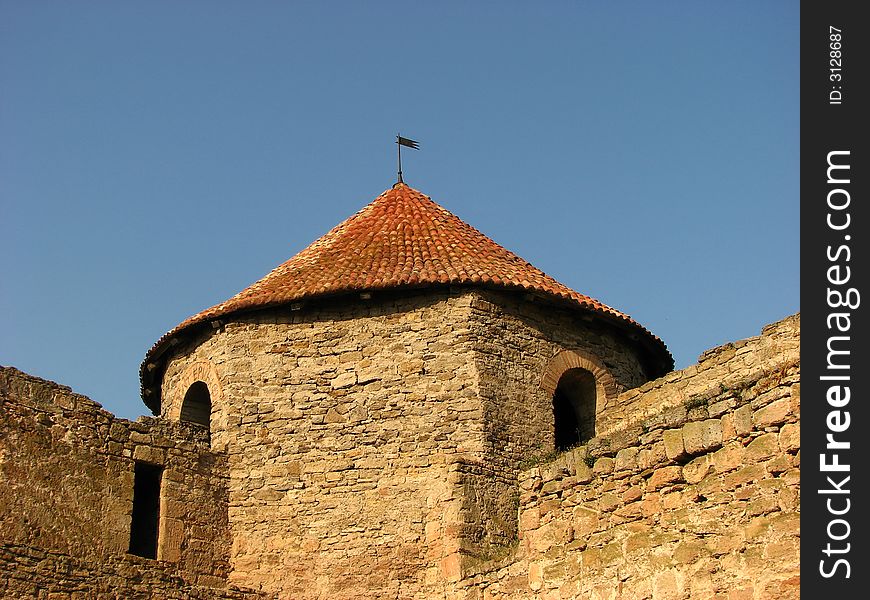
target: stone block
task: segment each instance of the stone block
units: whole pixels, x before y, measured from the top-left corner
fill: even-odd
[[[655,575],[653,587],[653,597],[657,600],[677,600],[683,597],[682,589],[679,585],[676,575],[672,570],[668,570]]]
[[[788,418],[791,412],[790,405],[790,399],[786,398],[782,398],[754,412],[752,418],[754,425],[758,428],[763,428],[784,423]]]
[[[703,480],[707,475],[710,472],[711,460],[709,455],[704,455],[696,458],[682,467],[683,476],[687,483],[696,484]]]
[[[623,502],[628,503],[638,500],[642,497],[643,493],[643,487],[639,485],[634,485],[629,488],[623,493],[622,498]]]
[[[165,561],[172,562],[176,562],[180,560],[181,556],[181,549],[184,538],[184,525],[182,521],[174,518],[163,518],[161,521],[162,529],[160,533],[159,541],[158,558]]]
[[[794,452],[800,449],[800,423],[788,423],[790,424],[783,425],[779,433],[779,445],[781,449],[786,452]]]
[[[572,525],[574,531],[575,537],[581,537],[588,536],[597,531],[599,527],[600,515],[598,511],[584,507],[580,506],[574,508],[573,513]]]
[[[641,550],[645,551],[652,547],[652,540],[649,532],[639,532],[631,535],[625,540],[625,550],[626,554]]]
[[[753,482],[761,480],[765,477],[765,472],[764,467],[758,464],[748,464],[725,476],[725,485],[730,489],[742,485],[746,485]]]
[[[143,445],[139,445],[134,448],[133,455],[133,460],[145,462],[157,465],[162,465],[165,461],[165,453],[163,450],[149,446]]]
[[[342,423],[346,422],[345,417],[340,414],[335,408],[330,407],[324,417],[324,422],[331,424]]]
[[[607,457],[602,457],[595,461],[593,468],[593,473],[598,476],[608,475],[613,472],[614,467],[615,463],[614,459]]]
[[[618,506],[622,504],[621,498],[616,494],[607,491],[600,496],[598,504],[598,509],[603,513],[613,511]]]
[[[635,469],[637,466],[637,457],[639,448],[634,447],[621,449],[616,455],[614,467],[616,471],[631,470]]]
[[[152,439],[151,435],[142,433],[135,431],[131,431],[129,438],[132,443],[137,444],[143,444],[147,445],[152,443]]]
[[[774,433],[768,433],[755,438],[746,448],[745,455],[747,464],[754,464],[771,458],[779,452],[778,434]]]
[[[663,431],[663,440],[665,448],[665,452],[668,459],[672,460],[676,460],[686,456],[686,451],[683,439],[682,429],[671,429]]]
[[[576,471],[575,475],[575,479],[578,484],[585,484],[591,482],[594,476],[593,471],[584,461],[581,461],[576,463],[575,467]]]
[[[536,507],[522,511],[519,520],[519,525],[520,531],[526,531],[536,529],[540,524],[540,510]]]
[[[355,372],[349,371],[338,375],[330,381],[330,384],[333,389],[340,389],[349,387],[357,383],[357,376]]]
[[[657,493],[652,493],[646,495],[641,502],[641,509],[644,516],[650,517],[659,514],[662,509],[661,496]]]
[[[735,431],[738,436],[744,436],[749,434],[752,430],[752,409],[750,405],[744,405],[737,409],[733,413],[733,424]]]
[[[780,474],[788,471],[791,467],[791,461],[789,455],[780,455],[767,462],[766,467],[767,471],[772,474]]]
[[[745,464],[745,450],[742,444],[738,442],[732,442],[711,454],[710,457],[713,465],[718,473],[725,473],[741,467]]]
[[[674,559],[679,563],[688,564],[693,562],[699,558],[706,550],[704,544],[698,541],[682,541],[674,550]]]
[[[547,500],[540,503],[539,507],[542,515],[546,514],[553,511],[557,512],[561,509],[562,505],[562,500],[559,498],[554,498]]]
[[[708,413],[710,417],[719,417],[725,414],[735,406],[735,401],[732,397],[727,399],[708,405]]]
[[[698,454],[720,446],[722,443],[722,425],[720,419],[709,419],[702,421],[696,421],[686,424],[682,429],[682,436],[685,449],[688,454]]]
[[[540,491],[541,495],[545,495],[554,494],[562,491],[563,487],[563,480],[552,480],[554,481],[549,481],[543,485]]]
[[[556,530],[551,522],[541,526],[537,529],[527,532],[526,539],[530,549],[535,552],[544,553],[557,543],[557,539]]]
[[[537,562],[529,564],[529,571],[528,576],[529,588],[533,591],[539,591],[543,586],[543,568],[542,564]]]
[[[666,511],[679,510],[685,503],[685,497],[683,493],[679,491],[671,491],[662,494],[661,499],[663,509]]]
[[[669,462],[667,456],[664,441],[654,443],[640,451],[638,457],[638,464],[641,469],[651,469]]]
[[[442,577],[448,581],[453,582],[459,581],[462,577],[461,556],[458,552],[449,555],[441,560],[440,567]]]
[[[664,426],[673,428],[679,426],[685,422],[687,414],[687,410],[684,404],[671,407],[668,407],[663,410],[661,416],[662,422]]]
[[[658,469],[654,471],[647,484],[647,491],[655,491],[669,484],[682,481],[683,480],[682,467],[678,466],[666,466]]]

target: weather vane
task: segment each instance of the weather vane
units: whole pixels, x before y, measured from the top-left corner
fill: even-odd
[[[396,140],[398,151],[398,183],[403,183],[401,157],[401,147],[404,146],[414,149],[419,149],[419,144],[415,141],[401,136],[397,134]]]

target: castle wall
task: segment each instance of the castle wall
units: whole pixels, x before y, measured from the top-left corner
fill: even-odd
[[[493,295],[446,292],[436,297],[397,298],[247,318],[224,325],[177,352],[164,378],[166,420],[143,418],[134,423],[117,419],[83,396],[10,368],[0,368],[0,596],[12,598],[147,598],[239,600],[281,598],[610,599],[695,599],[772,600],[799,596],[800,375],[798,315],[766,327],[760,336],[709,350],[695,366],[621,392],[599,410],[598,435],[584,446],[561,453],[499,453],[500,448],[522,447],[521,435],[551,443],[520,402],[549,360],[580,343],[554,343],[529,316],[494,306]],[[127,555],[135,460],[165,467],[158,560]],[[175,423],[185,386],[199,376],[211,382],[217,403],[211,438],[193,426]],[[609,360],[616,386],[628,388],[623,372]],[[506,429],[500,419],[518,422]]]
[[[378,295],[371,301],[318,302],[310,308],[256,313],[233,320],[178,350],[168,364],[163,381],[163,412],[170,418],[177,413],[193,370],[216,375],[221,400],[213,403],[212,445],[228,452],[230,473],[231,581],[297,598],[430,597],[446,580],[459,578],[457,538],[461,535],[461,473],[465,461],[483,456],[482,412],[478,397],[468,322],[471,299],[466,293],[429,293],[422,297]]]
[[[0,480],[3,494],[0,504],[0,596],[7,598],[42,598],[49,592],[81,598],[150,598],[152,588],[162,582],[168,585],[165,598],[221,598],[228,568],[227,556],[225,459],[210,452],[203,432],[148,417],[134,423],[117,419],[94,402],[62,386],[21,373],[14,368],[0,367]],[[130,536],[135,460],[164,466],[161,500],[159,561],[127,555]]]
[[[698,364],[619,395],[619,401],[638,414],[625,413],[622,427],[613,427],[587,444],[522,473],[519,478],[519,543],[514,554],[468,570],[455,589],[455,598],[592,599],[687,599],[720,598],[768,600],[799,598],[799,546],[800,414],[799,317],[795,316],[765,328],[761,336],[707,351]]]

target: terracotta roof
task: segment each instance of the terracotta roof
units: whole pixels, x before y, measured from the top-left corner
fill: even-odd
[[[187,319],[161,338],[149,352],[143,364],[143,392],[146,365],[161,346],[180,331],[200,323],[237,312],[288,304],[320,296],[356,291],[453,284],[464,284],[532,291],[552,296],[621,322],[661,349],[670,358],[662,342],[628,316],[592,298],[570,289],[498,244],[415,189],[399,182],[365,207],[262,278],[229,299]]]

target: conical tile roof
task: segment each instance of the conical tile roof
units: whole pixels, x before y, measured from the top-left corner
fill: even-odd
[[[238,312],[289,304],[316,297],[358,291],[441,285],[468,285],[539,292],[620,322],[644,338],[647,346],[659,347],[657,353],[670,357],[663,343],[628,316],[590,297],[570,289],[521,258],[501,246],[418,191],[399,182],[368,205],[259,280],[229,299],[187,319],[161,338],[149,352],[143,364],[143,393],[145,389],[146,366],[168,340],[183,330],[201,323]]]

